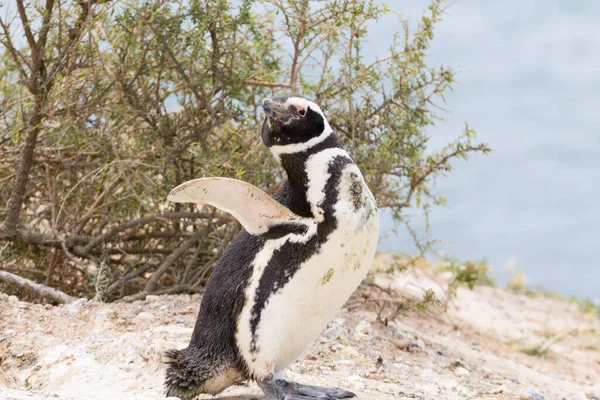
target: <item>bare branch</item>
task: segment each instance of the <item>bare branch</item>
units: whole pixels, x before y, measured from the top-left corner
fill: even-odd
[[[72,303],[78,299],[58,290],[35,282],[12,273],[0,270],[0,281],[15,285],[20,288],[28,290],[38,295],[38,296],[47,298],[59,303],[65,304]]]
[[[11,32],[10,34],[9,28],[3,21],[0,16],[0,26],[2,28],[4,35],[4,40],[0,40],[0,41],[7,49],[19,71],[21,78],[26,82],[29,78],[27,73],[23,67],[23,64],[25,64],[23,55],[16,49],[12,41]]]
[[[182,78],[194,95],[198,103],[203,106],[204,109],[208,111],[212,109],[211,108],[206,100],[208,96],[201,94],[196,86],[192,82],[188,75],[178,60],[171,47],[158,28],[151,22],[149,22],[150,27],[163,46],[170,58],[172,63],[174,64],[176,70],[181,78]]]
[[[381,204],[382,207],[386,207],[398,209],[410,207],[412,199],[412,197],[416,191],[429,176],[437,171],[451,159],[467,152],[486,151],[490,151],[486,144],[480,144],[475,146],[470,145],[462,149],[457,149],[441,157],[436,163],[429,165],[421,172],[416,176],[413,177],[410,182],[409,191],[405,198],[405,200],[401,202],[390,202]]]
[[[22,22],[23,29],[30,48],[30,49],[34,49],[36,46],[36,42],[33,35],[31,31],[31,25],[28,19],[23,1],[24,0],[16,0],[18,10],[20,18]]]
[[[264,81],[253,79],[247,79],[245,83],[251,86],[258,86],[276,88],[291,88],[290,84],[283,83],[271,82]]]
[[[147,292],[151,292],[155,290],[159,280],[164,274],[178,258],[186,252],[199,240],[205,235],[205,232],[199,232],[190,238],[181,245],[178,249],[168,256],[154,273],[148,281],[144,290]]]
[[[99,207],[101,207],[105,200],[116,187],[122,178],[120,173],[112,182],[108,184],[106,188],[90,207],[88,211],[75,224],[75,228],[72,232],[76,235],[80,233],[92,217]]]
[[[147,216],[133,220],[123,224],[118,225],[101,235],[92,240],[83,250],[84,253],[89,253],[94,248],[107,241],[115,235],[126,230],[138,227],[153,221],[163,219],[204,218],[211,216],[207,213],[181,212],[174,212],[172,213],[167,213]]]

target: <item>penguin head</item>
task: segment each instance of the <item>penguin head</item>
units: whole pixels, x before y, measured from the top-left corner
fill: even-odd
[[[261,137],[264,144],[269,147],[278,160],[281,154],[286,154],[304,151],[327,138],[333,132],[319,106],[313,102],[301,96],[294,95],[285,97],[264,98],[263,107],[266,115],[261,132]]]

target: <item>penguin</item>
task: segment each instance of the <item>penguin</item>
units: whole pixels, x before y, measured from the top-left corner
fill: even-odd
[[[376,202],[361,173],[332,129],[319,106],[298,94],[264,99],[263,104],[265,115],[260,138],[285,170],[287,178],[272,197],[257,187],[239,180],[218,177],[197,179],[183,183],[171,191],[168,198],[171,202],[209,204],[235,216],[243,228],[227,247],[208,280],[188,348],[167,351],[166,394],[188,400],[202,393],[216,395],[231,385],[247,380],[255,380],[267,397],[279,400],[332,400],[356,397],[354,393],[343,389],[305,385],[284,380],[285,369],[300,357],[344,304],[367,274],[373,259],[378,239],[378,211]]]

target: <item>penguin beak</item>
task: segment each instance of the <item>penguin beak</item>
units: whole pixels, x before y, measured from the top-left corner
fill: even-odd
[[[269,119],[282,120],[285,116],[289,116],[288,110],[280,103],[270,99],[266,98],[263,101],[263,108],[266,114]]]

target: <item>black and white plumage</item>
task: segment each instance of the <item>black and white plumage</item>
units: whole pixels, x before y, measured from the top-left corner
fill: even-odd
[[[334,134],[323,113],[315,103],[299,96],[265,99],[263,105],[266,115],[261,134],[262,140],[281,163],[288,178],[272,197],[246,182],[223,178],[206,178],[187,182],[174,189],[169,196],[170,201],[210,204],[230,213],[239,220],[244,229],[230,243],[208,281],[190,344],[186,349],[167,352],[170,359],[166,378],[167,394],[189,400],[201,392],[215,394],[241,380],[254,379],[267,395],[279,399],[333,399],[355,397],[352,393],[339,389],[299,385],[281,379],[287,366],[298,358],[319,334],[364,278],[372,262],[378,237],[378,217],[376,203],[359,170]]]

